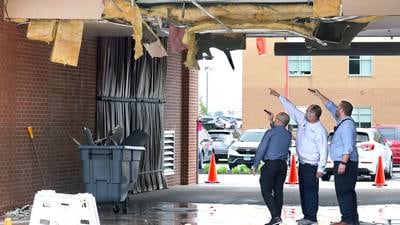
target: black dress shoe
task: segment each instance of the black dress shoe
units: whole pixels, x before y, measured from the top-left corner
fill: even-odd
[[[277,225],[281,223],[282,223],[282,219],[279,217],[273,217],[275,218],[271,218],[270,222],[264,225]]]

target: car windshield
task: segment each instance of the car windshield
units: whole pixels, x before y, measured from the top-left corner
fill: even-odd
[[[398,140],[400,139],[396,139],[395,130],[395,128],[378,128],[379,132],[380,132],[384,139],[389,140]]]
[[[229,135],[225,133],[209,133],[212,139],[215,140],[225,140],[229,138]]]
[[[240,137],[239,141],[246,142],[260,142],[265,132],[257,131],[247,131],[249,132],[244,132]]]
[[[361,132],[357,132],[357,138],[356,142],[358,143],[363,142],[365,142],[369,141],[369,137],[367,133]],[[328,137],[328,142],[330,142],[332,140],[333,134],[334,133],[330,133]]]
[[[205,117],[201,118],[201,121],[204,122],[208,122],[213,120],[213,118],[203,118]]]

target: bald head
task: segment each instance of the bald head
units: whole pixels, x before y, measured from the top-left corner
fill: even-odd
[[[281,112],[276,115],[276,119],[280,121],[284,126],[287,126],[290,120],[290,118],[288,114],[284,112]]]

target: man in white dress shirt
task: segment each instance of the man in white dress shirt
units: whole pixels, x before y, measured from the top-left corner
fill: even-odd
[[[288,113],[296,122],[298,126],[296,140],[296,150],[299,162],[299,186],[301,205],[304,218],[297,220],[298,225],[318,225],[317,216],[319,198],[318,194],[319,190],[319,178],[323,176],[326,164],[328,152],[327,147],[327,132],[325,128],[319,120],[322,112],[320,105],[310,105],[304,113],[297,108],[294,104],[274,90],[270,88],[270,94],[279,98],[279,101]]]

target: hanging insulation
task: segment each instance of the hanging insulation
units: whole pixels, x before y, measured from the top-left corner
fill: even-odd
[[[52,62],[60,63],[66,65],[77,66],[78,62],[81,44],[82,40],[83,28],[83,20],[61,20],[58,24],[54,45],[52,50],[51,59]]]

